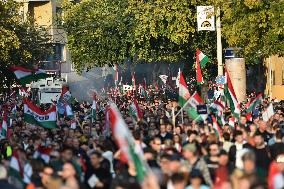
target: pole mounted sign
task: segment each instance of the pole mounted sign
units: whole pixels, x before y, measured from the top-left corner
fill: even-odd
[[[215,24],[214,7],[212,6],[197,6],[197,21],[198,31],[215,31]]]

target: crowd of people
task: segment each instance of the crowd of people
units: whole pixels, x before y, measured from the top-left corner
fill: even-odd
[[[57,120],[58,129],[47,129],[26,123],[23,117],[23,106],[19,97],[5,104],[17,104],[16,116],[11,123],[9,137],[1,140],[0,188],[7,189],[94,189],[135,189],[142,188],[157,189],[161,188],[176,189],[204,189],[209,188],[232,189],[266,189],[277,189],[284,188],[284,103],[263,99],[258,113],[253,116],[252,120],[248,120],[246,115],[242,114],[233,127],[228,124],[231,113],[228,106],[224,114],[226,124],[220,126],[223,135],[219,138],[214,131],[212,121],[209,116],[205,121],[198,122],[190,118],[185,111],[177,117],[174,124],[171,115],[172,109],[178,112],[180,108],[176,100],[166,98],[163,94],[148,92],[148,98],[137,97],[139,106],[143,114],[143,118],[137,122],[129,113],[129,108],[134,96],[118,94],[115,98],[97,99],[97,106],[96,119],[87,116],[92,112],[91,104],[87,102],[76,103],[72,105],[77,124],[76,128],[71,127],[71,120],[67,117],[62,117]],[[145,159],[151,171],[147,172],[143,182],[138,181],[135,166],[130,162],[121,161],[121,153],[111,132],[109,136],[105,134],[106,123],[105,108],[107,104],[111,99],[115,102],[135,140],[136,145],[142,148]],[[267,121],[263,121],[261,113],[269,103],[273,103],[275,114]],[[13,157],[17,159],[21,177],[15,175],[11,167]],[[252,100],[256,95],[252,95],[248,100]]]

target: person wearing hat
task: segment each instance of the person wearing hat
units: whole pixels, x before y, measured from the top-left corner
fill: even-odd
[[[213,184],[210,174],[209,170],[205,161],[202,157],[200,157],[197,146],[197,144],[193,143],[189,143],[183,147],[183,156],[185,160],[184,164],[185,170],[190,171],[194,169],[198,169],[202,174],[207,185],[212,186]]]

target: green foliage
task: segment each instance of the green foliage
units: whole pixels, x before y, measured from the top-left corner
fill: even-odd
[[[171,62],[184,61],[191,68],[193,65],[196,48],[200,48],[212,60],[211,63],[215,63],[216,39],[216,32],[197,32],[196,15],[196,5],[207,5],[200,0],[199,1],[179,0],[175,1],[155,0],[142,1],[134,0],[99,0],[97,1],[87,0],[76,4],[65,2],[63,7],[64,13],[63,22],[68,34],[68,46],[71,51],[72,56],[72,60],[76,67],[76,69],[80,71],[88,67],[99,66],[106,64],[123,63],[127,57],[135,62],[140,61],[150,62],[155,61],[164,61]]]
[[[224,14],[222,18],[222,30],[228,44],[233,47],[239,47],[243,48],[243,54],[246,58],[246,62],[251,63],[255,63],[257,59],[267,57],[274,54],[283,55],[284,53],[284,45],[283,41],[284,37],[284,1],[280,0],[271,0],[267,1],[263,0],[235,0],[233,1],[224,1],[222,5],[222,10]]]
[[[0,89],[3,89],[3,87],[9,87],[13,82],[14,76],[9,71],[9,67],[12,65],[24,65],[27,67],[31,67],[39,61],[44,59],[46,55],[49,51],[48,45],[49,39],[45,30],[37,27],[33,23],[31,19],[26,20],[28,21],[23,21],[23,16],[25,15],[20,15],[19,12],[21,4],[18,3],[12,0],[6,1],[0,1],[0,62],[1,63],[0,70],[0,79],[3,83],[4,80],[6,86],[1,85]]]
[[[147,62],[157,61],[176,62],[184,62],[187,74],[194,75],[195,50],[198,48],[209,57],[210,62],[206,67],[204,74],[208,77],[214,77],[217,70],[216,51],[216,32],[211,32],[207,31],[197,32],[196,13],[196,6],[201,5],[209,5],[220,6],[222,14],[222,22],[223,50],[229,46],[242,48],[247,63],[254,63],[256,59],[266,57],[272,54],[283,55],[283,35],[284,29],[283,24],[284,20],[283,15],[283,1],[277,0],[271,0],[267,1],[261,0],[211,0],[207,1],[201,0],[175,0],[177,1],[163,0],[85,0],[78,3],[71,3],[65,0],[63,8],[64,14],[63,18],[64,24],[68,34],[68,46],[71,51],[73,63],[78,71],[95,66],[101,66],[105,64],[123,63],[128,57],[134,62],[140,61]]]
[[[129,41],[128,34],[131,30],[132,26],[131,19],[126,13],[125,10],[127,7],[127,0],[97,0],[95,1],[83,1],[78,4],[73,4],[68,2],[64,2],[64,15],[63,19],[65,28],[68,34],[68,47],[72,54],[72,60],[77,71],[81,71],[85,68],[90,68],[94,66],[101,66],[108,64],[121,63],[128,57],[129,47]]]

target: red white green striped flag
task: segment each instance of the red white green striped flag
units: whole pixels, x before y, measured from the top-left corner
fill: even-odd
[[[142,150],[140,146],[135,144],[135,141],[132,135],[117,108],[115,104],[111,103],[109,109],[110,107],[109,111],[110,115],[109,115],[112,132],[124,158],[125,158],[126,162],[131,163],[135,166],[136,172],[137,173],[136,177],[139,182],[143,182],[147,169],[148,166],[144,160],[143,154]]]
[[[249,102],[246,106],[246,111],[247,113],[252,112],[253,112],[258,105],[262,103],[262,93],[260,93],[253,101]]]
[[[214,131],[217,137],[220,139],[222,138],[222,131],[218,124],[218,123],[215,117],[213,116],[212,115],[213,127]]]
[[[1,139],[6,138],[8,138],[8,121],[7,123],[8,119],[7,113],[8,112],[4,111],[3,119],[1,127],[1,138],[0,136]]]
[[[190,98],[190,94],[182,72],[180,72],[179,81],[179,104],[182,108],[184,106],[187,101]]]
[[[24,120],[28,123],[40,126],[48,129],[57,128],[57,124],[56,123],[57,119],[56,108],[57,107],[53,106],[48,110],[46,111],[42,111],[40,108],[33,104],[27,99],[23,99],[24,107]]]
[[[196,76],[197,84],[200,85],[198,84],[203,84],[204,80],[203,81],[202,71],[201,69],[205,67],[206,63],[209,61],[208,57],[199,50],[197,48],[196,53]]]
[[[229,119],[229,123],[228,121],[229,126],[233,129],[235,129],[235,119],[232,115]]]
[[[130,114],[134,119],[137,123],[139,121],[142,120],[143,116],[142,112],[140,108],[136,99],[135,98],[132,104],[131,104],[129,108]]]
[[[34,80],[34,78],[32,70],[27,69],[22,67],[17,66],[13,66],[11,69],[14,73],[16,77],[20,82],[22,85],[29,84]]]
[[[203,101],[199,94],[196,92],[188,99],[188,102],[190,106],[195,108],[196,110],[197,108],[197,106],[203,104]]]
[[[200,65],[201,69],[205,67],[206,64],[209,60],[209,58],[202,52],[198,49],[197,48],[196,55],[200,63]]]
[[[24,170],[22,165],[21,164],[19,160],[18,152],[17,151],[13,151],[13,152],[10,162],[8,174],[10,177],[14,177],[15,178],[22,183],[23,183],[24,174]]]
[[[202,99],[198,94],[196,91],[188,100],[186,103],[185,108],[185,109],[187,112],[189,117],[194,120],[197,121],[201,121],[204,119],[198,114],[197,110],[197,106],[203,104],[203,100]]]
[[[225,85],[224,92],[226,97],[229,102],[231,112],[233,113],[236,118],[239,118],[240,114],[240,105],[237,99],[232,83],[228,72],[226,70],[226,81],[227,81]]]
[[[39,80],[40,79],[44,79],[48,77],[47,73],[43,70],[41,69],[35,70],[31,70],[21,67],[17,66],[13,66],[11,69],[14,73],[16,77],[20,82],[22,85],[29,84],[33,81]]]

